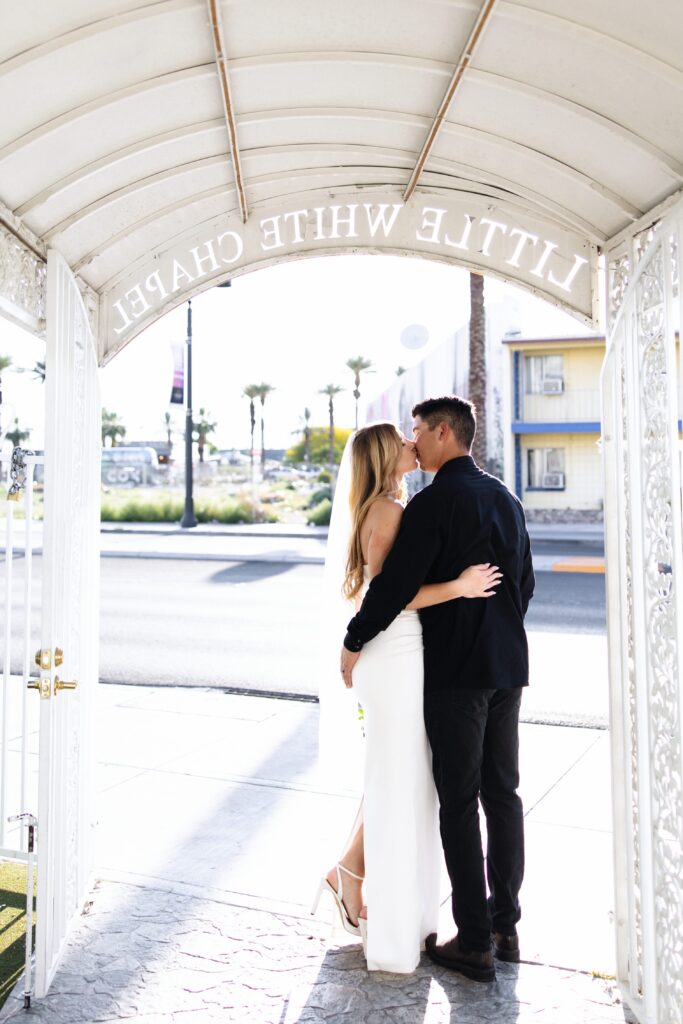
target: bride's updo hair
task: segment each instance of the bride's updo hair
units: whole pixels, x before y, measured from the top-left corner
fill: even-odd
[[[363,556],[360,538],[361,529],[373,502],[382,495],[396,495],[397,481],[397,468],[402,454],[403,440],[398,430],[392,423],[380,422],[358,429],[353,440],[351,452],[351,483],[349,496],[352,524],[347,560],[346,574],[342,589],[344,596],[351,601],[363,587]]]

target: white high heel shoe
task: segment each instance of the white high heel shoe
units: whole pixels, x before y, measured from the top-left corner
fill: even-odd
[[[351,922],[346,907],[343,902],[343,884],[341,872],[345,873],[356,880],[363,881],[363,877],[357,875],[341,864],[336,864],[337,880],[337,891],[325,877],[321,879],[311,911],[312,916],[316,912],[322,892],[327,891],[333,896],[339,913],[342,926],[348,933],[355,935],[361,935],[361,928]]]

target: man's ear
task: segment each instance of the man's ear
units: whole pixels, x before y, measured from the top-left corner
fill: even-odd
[[[441,421],[437,427],[437,437],[439,441],[445,441],[447,438],[449,430],[449,425],[445,421]]]

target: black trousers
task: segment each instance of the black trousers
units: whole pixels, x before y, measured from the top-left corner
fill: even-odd
[[[440,803],[440,827],[447,868],[452,885],[453,914],[463,946],[471,950],[490,950],[492,930],[512,935],[520,917],[519,894],[524,872],[524,839],[522,802],[516,792],[519,782],[518,759],[518,728],[521,688],[512,689],[460,690],[439,691],[425,694],[425,724],[433,755],[433,772]],[[485,814],[488,838],[485,875],[478,809],[479,799]],[[486,880],[491,895],[487,899]]]

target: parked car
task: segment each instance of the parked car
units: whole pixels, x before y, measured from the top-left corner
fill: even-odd
[[[244,453],[236,449],[223,449],[218,452],[219,465],[243,465],[251,463],[249,454]]]
[[[102,448],[102,468],[101,475],[102,483],[107,486],[130,487],[149,485],[155,485],[159,480],[159,465],[157,453],[153,447],[120,447]]]

